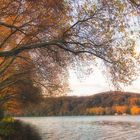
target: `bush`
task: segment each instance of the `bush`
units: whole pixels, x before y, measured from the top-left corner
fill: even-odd
[[[41,138],[39,134],[36,129],[31,126],[28,124],[26,124],[20,121],[16,120],[17,121],[8,122],[10,121],[5,122],[7,121],[1,121],[0,126],[0,140],[41,140]]]
[[[4,116],[4,112],[1,108],[0,110],[0,120],[2,120]]]

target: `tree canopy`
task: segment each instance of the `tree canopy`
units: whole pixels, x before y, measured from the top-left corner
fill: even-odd
[[[24,81],[28,79],[33,82],[34,86],[41,86],[46,88],[49,95],[52,94],[65,93],[68,88],[68,68],[73,67],[78,68],[86,65],[98,63],[100,58],[102,61],[103,69],[107,74],[115,87],[118,88],[123,84],[130,84],[138,73],[139,55],[136,51],[136,40],[132,37],[132,33],[135,37],[139,33],[132,30],[136,28],[131,29],[131,25],[135,22],[130,19],[139,19],[139,3],[134,0],[112,0],[102,0],[98,2],[90,0],[86,1],[82,1],[46,0],[4,0],[0,2],[0,92],[1,92],[10,86],[16,86],[18,81]]]

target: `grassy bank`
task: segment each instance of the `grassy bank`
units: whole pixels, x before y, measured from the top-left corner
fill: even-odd
[[[9,117],[7,118],[5,118],[0,121],[0,140],[41,140],[41,138],[38,132],[34,127],[29,125],[29,124],[24,123],[18,120],[15,120]]]

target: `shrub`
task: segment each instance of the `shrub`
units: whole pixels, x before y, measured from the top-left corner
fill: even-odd
[[[41,140],[41,138],[39,134],[36,129],[32,126],[31,126],[28,124],[26,124],[20,121],[16,120],[17,121],[8,122],[10,121],[1,121],[0,126],[0,134],[1,140]]]
[[[2,109],[0,109],[0,120],[2,120],[4,116],[4,113]]]

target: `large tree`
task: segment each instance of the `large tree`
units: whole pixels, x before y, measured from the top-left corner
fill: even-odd
[[[121,84],[128,84],[133,81],[137,73],[137,66],[139,63],[139,57],[135,50],[135,41],[130,36],[130,30],[128,29],[130,24],[128,17],[136,18],[137,11],[133,11],[133,6],[126,1],[119,1],[104,0],[99,2],[87,1],[82,1],[44,0],[4,0],[0,2],[0,62],[1,60],[0,69],[0,90],[19,80],[23,77],[24,70],[21,71],[19,67],[23,66],[22,60],[26,61],[29,65],[33,63],[32,74],[32,79],[36,84],[39,83],[47,88],[50,94],[53,90],[57,94],[58,89],[64,92],[63,87],[67,87],[68,69],[71,67],[79,67],[93,63],[94,64],[101,59],[105,70],[115,87],[119,88]],[[43,80],[43,84],[39,82]]]

